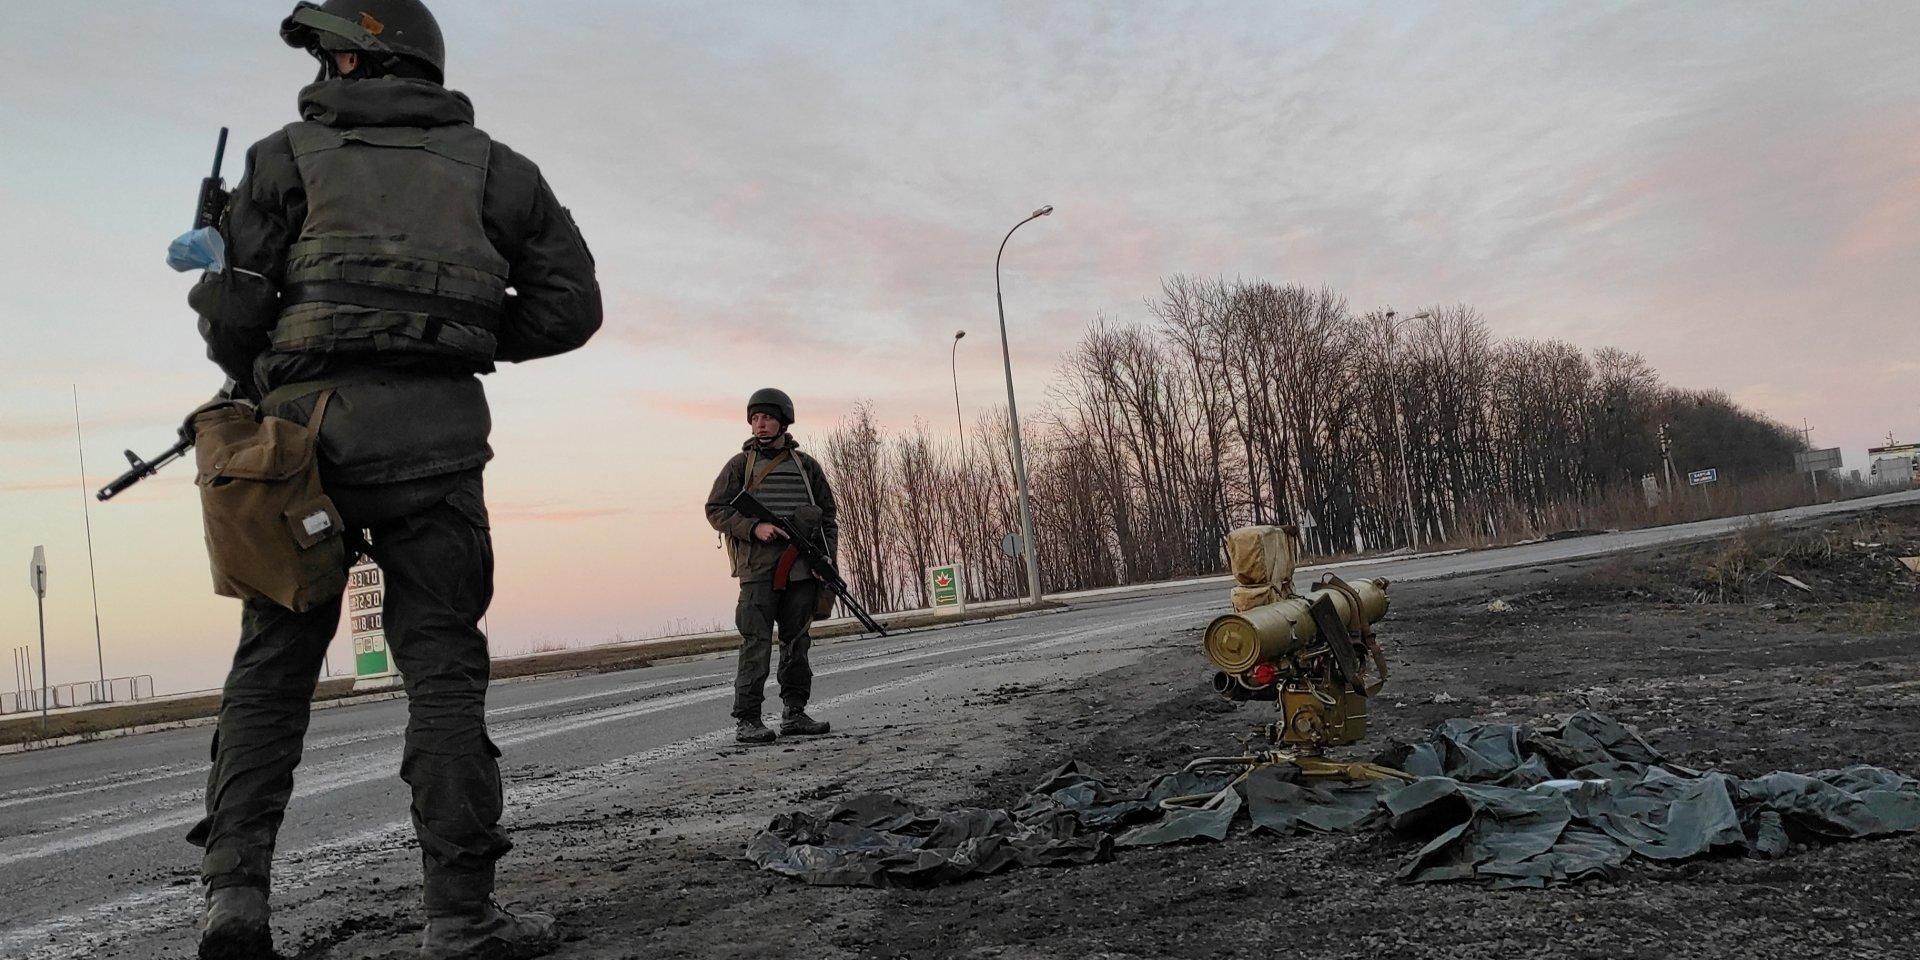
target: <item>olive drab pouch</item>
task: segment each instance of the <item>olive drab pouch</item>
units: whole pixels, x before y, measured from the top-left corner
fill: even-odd
[[[332,390],[321,391],[308,425],[273,416],[259,416],[253,404],[232,400],[216,401],[199,408],[188,418],[195,444],[206,539],[216,595],[268,600],[299,613],[338,597],[345,588],[348,568],[344,525],[335,504],[321,489],[316,450],[320,427]]]

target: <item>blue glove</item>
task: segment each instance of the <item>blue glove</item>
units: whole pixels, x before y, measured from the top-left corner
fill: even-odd
[[[167,264],[177,272],[201,270],[217,273],[225,271],[225,241],[215,227],[203,227],[183,234],[170,244],[167,256]]]

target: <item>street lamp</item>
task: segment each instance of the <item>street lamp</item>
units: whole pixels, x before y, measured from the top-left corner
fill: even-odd
[[[962,452],[964,456],[964,430],[957,381],[957,349],[958,343],[967,333],[963,330],[957,330],[953,336],[953,345],[950,354],[950,365],[952,369],[956,412],[956,424],[961,445]]]
[[[1001,256],[1014,231],[1034,219],[1052,214],[1054,207],[1049,204],[1036,210],[1009,230],[996,255],[995,273],[997,305],[1008,399],[1023,545],[1028,576],[1030,603],[1041,603],[1041,589],[1033,531],[1028,478],[1025,470],[1020,421],[1017,411],[1007,338],[1000,275]]]
[[[1407,423],[1404,411],[1404,385],[1396,364],[1395,381],[1395,400],[1396,416],[1400,422],[1396,434],[1403,471],[1403,486],[1409,530],[1409,550],[1417,549],[1419,536],[1415,515],[1409,462],[1405,442],[1405,435]],[[1383,314],[1391,326],[1398,326],[1393,320],[1397,313],[1390,308]],[[1407,323],[1431,317],[1431,312],[1423,312],[1414,316],[1406,318]]]

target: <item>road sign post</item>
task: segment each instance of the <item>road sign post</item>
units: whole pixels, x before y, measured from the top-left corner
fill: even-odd
[[[379,566],[369,559],[364,559],[350,569],[346,598],[349,621],[349,632],[354,653],[355,673],[354,690],[380,689],[394,686],[396,676],[384,637],[384,575]]]
[[[1690,485],[1700,487],[1708,512],[1712,510],[1710,493],[1708,485],[1717,482],[1717,468],[1706,469],[1693,471],[1688,474],[1688,481]]]
[[[1808,473],[1815,500],[1819,497],[1817,478],[1818,472],[1836,470],[1841,468],[1841,454],[1839,448],[1824,448],[1803,451],[1795,454],[1796,471]]]
[[[956,563],[926,568],[928,598],[931,609],[937,614],[957,614],[965,612],[964,586],[962,580],[962,571]]]
[[[47,718],[49,686],[47,674],[47,656],[44,614],[44,600],[46,593],[47,574],[44,547],[36,545],[30,563],[30,584],[36,596],[41,666],[41,684],[39,696],[43,725]]]

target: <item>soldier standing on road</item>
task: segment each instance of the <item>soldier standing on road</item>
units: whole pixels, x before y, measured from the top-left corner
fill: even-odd
[[[780,642],[779,686],[784,708],[779,733],[787,735],[817,735],[828,733],[830,724],[811,718],[805,710],[811,696],[810,625],[819,613],[822,590],[773,523],[756,523],[729,504],[742,491],[751,492],[778,515],[791,521],[804,537],[815,531],[824,539],[826,556],[833,557],[837,546],[836,506],[828,480],[815,459],[803,452],[788,431],[795,419],[793,402],[784,391],[765,387],[748,398],[747,417],[752,436],[718,474],[706,506],[707,520],[725,539],[733,575],[740,585],[735,621],[741,639],[732,716],[737,720],[736,740],[745,743],[768,743],[777,735],[763,724],[761,712],[776,627]]]
[[[497,756],[483,717],[491,660],[479,623],[492,595],[492,551],[482,483],[491,419],[478,373],[579,348],[601,326],[602,307],[592,259],[581,235],[532,162],[476,130],[470,100],[442,85],[445,58],[441,29],[420,0],[331,0],[299,4],[281,27],[282,38],[319,59],[322,77],[299,93],[300,120],[254,145],[221,228],[227,268],[204,277],[190,296],[212,359],[268,414],[307,424],[321,396],[331,397],[320,422],[319,475],[354,544],[385,568],[385,630],[410,701],[401,774],[412,790],[411,817],[421,846],[427,921],[420,953],[426,958],[539,956],[557,945],[551,916],[507,913],[494,903],[495,863],[508,850]],[[223,691],[204,817],[188,838],[203,848],[207,904],[201,958],[272,957],[268,894],[275,838],[289,800],[320,666],[341,617],[338,595],[301,613],[261,599],[245,601],[238,651]]]

